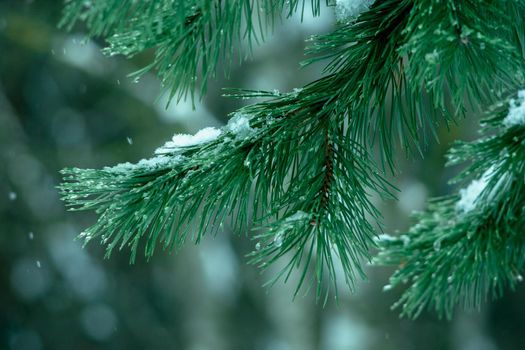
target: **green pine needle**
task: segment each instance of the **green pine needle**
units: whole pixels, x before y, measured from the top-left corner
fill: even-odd
[[[522,275],[525,259],[525,236],[522,231],[525,223],[525,181],[525,154],[523,150],[525,142],[525,124],[507,127],[503,121],[509,110],[509,103],[499,103],[489,112],[492,117],[484,122],[483,132],[496,134],[468,143],[457,143],[449,155],[449,165],[467,162],[472,163],[454,180],[464,183],[468,180],[473,180],[466,189],[460,190],[460,194],[431,200],[426,211],[415,214],[416,224],[406,233],[397,238],[385,236],[380,241],[381,252],[376,259],[376,263],[398,266],[397,270],[390,279],[390,284],[386,289],[400,285],[408,285],[401,298],[394,306],[402,308],[402,314],[414,318],[427,308],[436,310],[439,315],[445,315],[450,318],[456,305],[479,308],[482,303],[492,297],[499,297],[507,286],[512,288],[523,279]]]
[[[328,34],[312,39],[305,64],[327,59],[326,76],[292,92],[231,91],[231,97],[266,97],[265,101],[239,109],[216,138],[187,147],[165,146],[153,159],[101,169],[65,169],[61,194],[72,210],[94,210],[98,215],[98,221],[81,235],[86,241],[99,240],[106,245],[108,257],[115,248],[130,247],[132,262],[141,248],[150,259],[158,245],[169,250],[179,247],[189,238],[197,242],[206,234],[216,232],[226,220],[240,233],[254,225],[264,230],[257,237],[259,249],[251,255],[251,261],[264,268],[281,259],[287,261],[279,276],[287,280],[292,272],[299,270],[298,288],[314,285],[319,299],[335,286],[338,263],[351,290],[358,277],[363,277],[362,262],[367,260],[380,215],[370,200],[371,195],[393,198],[393,190],[376,168],[395,170],[396,145],[419,152],[434,137],[438,121],[453,122],[468,108],[482,108],[523,83],[524,26],[525,2],[501,0],[377,0],[369,9]],[[522,220],[522,156],[509,151],[522,144],[521,128],[509,128],[496,137],[458,147],[451,153],[453,161],[474,160],[464,177],[479,177],[492,166],[501,182],[490,181],[487,187],[502,186],[513,194],[506,197],[498,195],[464,215],[457,215],[458,195],[434,201],[405,238],[384,241],[378,262],[400,265],[391,284],[412,283],[400,302],[406,315],[416,316],[427,306],[449,315],[457,302],[476,305],[489,294],[498,295],[504,286],[512,284],[523,264],[522,240],[516,229]],[[304,9],[305,0],[157,1],[135,0],[68,0],[62,24],[70,28],[79,21],[85,22],[90,34],[108,39],[107,53],[131,56],[152,48],[154,60],[136,75],[155,68],[172,97],[182,98],[198,89],[203,93],[220,65],[227,71],[234,56],[241,57],[241,42],[257,43],[279,14],[287,16]],[[320,13],[320,0],[311,0],[314,16]],[[506,110],[503,104],[492,112],[501,120]],[[368,149],[378,150],[375,158]]]
[[[161,0],[155,1],[137,0],[71,0],[66,3],[61,25],[70,29],[78,22],[85,22],[90,35],[105,37],[110,45],[103,51],[109,55],[122,55],[130,57],[147,50],[152,49],[154,53],[154,61],[131,75],[137,79],[147,71],[156,70],[161,80],[162,84],[169,92],[170,99],[174,97],[178,100],[190,94],[193,99],[195,90],[199,90],[201,97],[206,93],[208,79],[214,78],[219,67],[227,75],[235,56],[239,60],[243,59],[253,46],[264,39],[265,33],[273,28],[276,18],[285,11],[288,17],[299,11],[303,11],[306,0],[230,0],[226,1],[212,0],[187,0],[183,1]],[[310,0],[313,15],[318,15],[320,10],[320,0]],[[242,46],[246,46],[249,50],[241,50]]]
[[[200,145],[162,150],[163,155],[134,164],[123,164],[98,170],[64,169],[64,182],[60,187],[63,198],[72,210],[95,210],[99,216],[99,221],[80,236],[87,242],[95,239],[106,245],[108,257],[117,248],[130,247],[132,262],[143,242],[147,258],[152,256],[158,243],[167,250],[182,246],[189,236],[197,242],[208,232],[216,232],[226,220],[239,232],[244,232],[252,222],[271,228],[258,239],[264,241],[264,247],[254,257],[253,262],[265,266],[282,257],[290,259],[289,267],[301,269],[301,286],[313,259],[311,249],[315,249],[314,278],[319,298],[324,289],[323,276],[328,271],[331,281],[335,281],[336,255],[342,266],[348,286],[353,287],[357,274],[362,276],[361,260],[370,259],[369,252],[375,230],[369,221],[380,216],[369,200],[370,190],[385,196],[391,196],[390,187],[373,167],[373,163],[364,149],[350,140],[348,133],[339,127],[335,119],[328,116],[320,120],[317,115],[293,106],[292,101],[300,101],[294,92],[257,105],[249,106],[237,112],[215,140]],[[289,218],[299,212],[304,213],[298,220]],[[270,244],[276,240],[282,239],[282,244]],[[245,122],[244,129],[237,127]]]

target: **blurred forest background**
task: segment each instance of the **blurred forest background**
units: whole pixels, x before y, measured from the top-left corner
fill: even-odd
[[[324,7],[321,18],[312,18],[307,13],[303,22],[297,17],[284,21],[262,46],[255,48],[252,59],[233,70],[230,79],[219,78],[210,82],[209,94],[192,110],[190,101],[172,104],[167,110],[155,75],[146,76],[136,83],[126,76],[150,60],[150,52],[130,60],[104,57],[99,51],[105,43],[94,40],[84,41],[81,26],[69,34],[57,28],[63,2],[57,0],[0,0],[0,349],[23,350],[56,349],[135,349],[360,350],[498,350],[524,349],[525,287],[506,293],[503,299],[485,305],[481,311],[458,311],[452,321],[440,320],[432,313],[425,313],[416,321],[401,319],[389,308],[401,291],[381,292],[391,270],[367,267],[369,280],[362,282],[354,295],[343,289],[339,305],[331,302],[324,308],[316,304],[313,293],[292,301],[293,285],[278,284],[270,290],[261,286],[269,277],[246,263],[246,254],[253,250],[255,244],[246,232],[235,233],[228,230],[214,238],[210,237],[198,246],[191,244],[175,254],[160,252],[148,263],[143,258],[131,266],[127,252],[118,253],[104,261],[102,248],[96,242],[83,249],[74,236],[97,219],[92,213],[67,213],[56,191],[62,167],[99,167],[148,157],[174,133],[192,133],[205,126],[220,126],[226,122],[228,113],[246,102],[221,97],[221,87],[291,90],[322,75],[322,65],[299,70],[299,63],[303,58],[304,39],[313,34],[329,31],[335,25],[332,10]],[[399,158],[400,174],[394,181],[401,190],[399,202],[378,203],[385,216],[386,232],[407,229],[411,210],[423,208],[428,197],[447,193],[451,189],[446,183],[457,169],[443,169],[444,153],[454,139],[471,139],[476,135],[478,115],[471,115],[456,126],[440,129],[440,143],[434,142],[427,147],[425,160]]]

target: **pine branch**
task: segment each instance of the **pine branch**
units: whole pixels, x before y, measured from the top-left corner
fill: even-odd
[[[381,216],[369,200],[370,191],[392,198],[391,187],[373,167],[373,163],[364,149],[350,140],[348,133],[327,117],[317,123],[322,124],[317,132],[309,137],[309,152],[300,156],[304,159],[291,176],[289,187],[282,197],[280,205],[276,208],[275,215],[283,213],[280,219],[271,221],[258,237],[257,251],[252,254],[252,262],[265,268],[283,257],[289,257],[289,261],[270,283],[274,283],[282,276],[286,282],[295,269],[302,269],[295,295],[299,292],[305,280],[309,266],[312,265],[315,275],[317,297],[321,297],[325,272],[332,287],[326,290],[325,303],[331,288],[337,294],[337,263],[342,267],[347,285],[353,290],[356,278],[365,276],[361,267],[362,261],[370,259],[369,251],[375,231],[370,221],[378,223]],[[337,255],[338,262],[333,255]]]
[[[326,91],[327,103],[336,115],[352,115],[349,127],[354,132],[354,138],[362,143],[378,141],[382,158],[393,170],[393,147],[397,140],[406,150],[417,149],[428,142],[428,136],[423,132],[428,128],[434,136],[436,122],[443,120],[448,124],[461,115],[465,107],[489,106],[494,97],[523,81],[521,50],[512,34],[517,28],[510,24],[515,12],[502,12],[502,8],[509,8],[509,1],[461,1],[461,6],[457,5],[455,0],[422,0],[416,1],[386,0],[376,2],[354,22],[342,26],[333,32],[317,38],[307,52],[318,57],[307,60],[305,65],[323,59],[331,59],[326,69],[328,75],[316,83]],[[456,24],[457,16],[464,22]],[[521,37],[525,32],[517,31]],[[519,1],[522,12],[523,2]]]
[[[79,20],[85,23],[90,35],[105,37],[110,45],[104,51],[110,55],[123,55],[128,58],[152,48],[155,53],[153,62],[133,74],[136,79],[150,70],[156,70],[164,87],[170,92],[170,99],[175,96],[180,99],[199,89],[202,97],[205,93],[208,79],[214,78],[219,65],[227,75],[233,60],[237,55],[241,60],[244,54],[241,49],[243,41],[251,49],[253,44],[263,40],[267,28],[273,28],[276,17],[286,10],[288,16],[304,9],[305,0],[227,0],[198,0],[180,1],[162,0],[158,1],[134,0],[94,0],[87,2],[83,0],[70,0],[65,7],[61,25],[71,29]],[[320,0],[311,0],[313,14],[318,16],[320,9]]]
[[[491,118],[484,122],[483,133],[490,135],[470,143],[458,143],[449,153],[449,165],[471,162],[455,181],[474,180],[457,194],[431,200],[426,211],[415,215],[417,222],[406,234],[399,237],[382,236],[380,241],[381,251],[376,260],[378,264],[397,265],[398,269],[390,279],[387,289],[407,283],[408,287],[394,307],[401,307],[403,316],[416,317],[426,308],[434,309],[441,315],[451,316],[455,305],[459,303],[467,307],[478,307],[490,297],[499,297],[507,287],[514,288],[517,282],[521,282],[525,259],[525,237],[522,233],[522,228],[525,223],[525,185],[523,178],[525,163],[523,148],[525,141],[525,93],[521,91],[518,99],[497,104],[489,113]]]
[[[318,298],[323,291],[323,275],[327,269],[331,280],[335,281],[333,248],[338,253],[348,285],[353,286],[356,277],[354,270],[363,275],[360,266],[361,259],[369,259],[368,249],[372,241],[374,230],[367,216],[378,219],[379,215],[368,199],[370,190],[389,196],[389,186],[373,168],[366,152],[348,138],[348,134],[328,117],[320,120],[308,110],[290,106],[298,97],[294,94],[288,94],[274,100],[247,107],[236,114],[215,140],[190,147],[175,147],[170,142],[156,152],[162,155],[135,165],[125,164],[100,170],[64,169],[65,181],[60,187],[64,199],[73,210],[96,210],[99,215],[98,223],[88,229],[81,235],[87,242],[96,238],[107,245],[107,256],[116,248],[131,247],[133,262],[141,242],[145,240],[145,255],[151,257],[159,241],[166,250],[182,246],[191,230],[193,240],[199,241],[207,231],[215,232],[228,220],[237,232],[243,232],[251,221],[270,228],[260,238],[265,244],[253,261],[265,266],[290,253],[289,272],[294,268],[302,268],[300,287],[307,273],[314,251],[316,256],[315,275]],[[304,253],[309,257],[303,261]]]
[[[240,97],[267,97],[266,101],[242,108],[222,131],[211,131],[218,137],[187,147],[181,147],[176,139],[159,150],[160,155],[149,161],[98,170],[66,169],[61,191],[64,199],[72,209],[95,210],[99,215],[99,221],[84,233],[85,240],[99,239],[107,245],[108,255],[116,248],[131,247],[133,261],[141,243],[145,242],[146,257],[150,257],[159,241],[166,250],[183,245],[191,229],[192,240],[199,241],[207,231],[215,232],[229,217],[234,228],[242,233],[252,222],[268,230],[259,236],[260,249],[254,253],[252,261],[264,267],[282,258],[290,259],[280,275],[285,279],[298,268],[300,272],[298,291],[312,266],[318,298],[322,295],[326,272],[335,287],[335,255],[343,268],[347,284],[352,288],[357,276],[362,276],[361,260],[368,259],[374,231],[373,225],[381,217],[368,198],[374,192],[384,197],[392,196],[390,187],[376,170],[375,161],[365,150],[376,141],[383,164],[394,168],[393,151],[397,139],[409,149],[425,140],[424,126],[432,127],[441,116],[447,121],[453,120],[465,104],[460,95],[482,99],[484,91],[494,88],[494,93],[522,79],[516,59],[520,40],[511,29],[494,32],[496,26],[479,24],[476,28],[487,38],[485,50],[453,41],[446,54],[433,60],[422,59],[414,49],[429,53],[424,42],[434,40],[432,33],[419,27],[426,16],[448,24],[452,15],[468,19],[474,4],[469,1],[456,8],[453,0],[385,0],[375,2],[370,9],[332,33],[318,38],[309,53],[319,55],[305,64],[321,59],[329,59],[326,76],[290,93],[248,92],[232,93]],[[203,21],[206,13],[214,21],[214,10],[197,12],[194,8],[180,17],[179,27]],[[176,60],[173,68],[181,72],[195,64],[194,58],[167,55],[161,61]],[[445,97],[438,86],[456,96],[454,108],[443,111]],[[138,34],[156,38],[156,17],[151,20],[152,27],[141,27]],[[506,1],[488,1],[482,16],[500,13],[495,5]],[[445,18],[434,18],[424,5],[431,6]],[[451,81],[460,67],[467,78]],[[480,86],[473,86],[473,78],[478,74],[483,77]],[[471,66],[466,64],[460,53],[469,54]],[[496,59],[500,60],[504,71],[493,65]],[[493,19],[502,25],[509,16]],[[496,83],[488,87],[488,76]],[[165,71],[171,78],[179,73]]]
[[[432,93],[434,106],[445,110],[450,102],[454,109],[489,107],[502,92],[513,88],[518,80],[522,80],[522,55],[511,38],[515,28],[511,23],[522,23],[521,19],[516,22],[511,21],[517,13],[524,14],[522,1],[506,1],[451,0],[447,1],[417,1],[407,28],[407,35],[409,39],[402,49],[403,54],[409,58],[406,70],[410,79]],[[425,60],[428,64],[420,65]]]

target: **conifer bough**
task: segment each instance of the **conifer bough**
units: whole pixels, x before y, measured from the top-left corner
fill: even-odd
[[[450,316],[455,304],[477,305],[489,295],[499,295],[505,286],[514,286],[523,267],[523,233],[519,231],[522,219],[524,175],[522,151],[523,124],[513,122],[524,119],[523,94],[509,100],[524,84],[523,69],[525,1],[493,0],[337,0],[326,4],[335,6],[338,22],[333,32],[311,39],[304,65],[321,60],[327,61],[324,77],[288,93],[233,90],[231,97],[267,99],[232,112],[230,121],[221,129],[207,128],[194,135],[178,135],[157,150],[151,159],[99,169],[65,169],[61,193],[71,210],[94,210],[99,216],[97,222],[80,234],[86,242],[95,239],[106,245],[108,257],[114,249],[131,248],[132,262],[140,248],[150,258],[158,246],[169,250],[181,246],[188,238],[198,242],[205,234],[213,233],[227,221],[239,232],[258,227],[255,248],[250,261],[264,268],[283,258],[285,266],[272,282],[298,272],[299,280],[296,292],[313,284],[317,297],[327,298],[331,290],[337,291],[336,272],[341,266],[346,283],[353,290],[356,279],[363,276],[362,262],[371,259],[370,249],[378,244],[381,250],[375,262],[400,266],[386,289],[401,283],[410,284],[399,303],[407,316],[416,316],[427,306]],[[193,0],[189,1],[103,0],[67,0],[62,25],[72,28],[77,21],[84,21],[90,34],[108,39],[107,53],[131,56],[151,47],[155,53],[152,63],[135,74],[154,69],[172,97],[182,98],[198,89],[204,95],[207,80],[214,77],[219,59],[228,67],[241,46],[249,47],[263,39],[276,20],[303,10],[306,0]],[[381,216],[369,198],[373,195],[391,199],[396,191],[383,177],[384,171],[396,171],[394,148],[399,143],[410,153],[434,139],[436,123],[456,121],[467,108],[480,111],[492,105],[486,127],[500,132],[494,136],[452,149],[451,161],[474,161],[463,176],[479,178],[457,195],[431,201],[427,212],[416,215],[418,223],[400,238],[375,234],[381,226]],[[321,12],[321,0],[310,0],[314,16]],[[371,156],[372,145],[379,152]]]

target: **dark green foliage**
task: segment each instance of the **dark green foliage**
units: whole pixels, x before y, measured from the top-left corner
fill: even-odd
[[[512,88],[512,84],[516,79],[516,75],[520,73],[521,53],[511,40],[514,27],[508,25],[515,13],[506,5],[517,1],[490,1],[468,0],[466,1],[445,1],[441,3],[432,1],[417,1],[406,29],[408,40],[402,48],[403,56],[409,57],[406,72],[412,82],[417,82],[433,96],[434,106],[443,110],[447,108],[447,102],[452,108],[460,110],[469,107],[478,109],[483,106],[487,106],[497,99],[497,94]]]
[[[78,21],[85,22],[91,35],[106,37],[109,45],[104,51],[111,55],[123,55],[130,57],[149,49],[155,49],[155,57],[152,63],[135,73],[136,78],[148,71],[155,69],[160,77],[163,85],[170,93],[170,98],[178,94],[179,99],[193,93],[198,87],[202,95],[205,93],[208,79],[214,77],[219,63],[222,70],[227,74],[232,61],[236,55],[241,59],[245,53],[240,48],[242,43],[250,48],[254,43],[263,39],[267,28],[272,28],[275,18],[285,10],[289,16],[304,6],[304,0],[231,0],[227,1],[207,0],[174,1],[170,0],[150,1],[118,0],[95,0],[87,2],[83,0],[70,0],[66,4],[62,25],[70,28]],[[314,15],[319,13],[320,0],[311,0]]]
[[[336,282],[332,245],[337,250],[348,284],[353,287],[356,269],[362,275],[359,262],[364,258],[368,259],[374,230],[368,219],[378,218],[379,214],[370,202],[366,188],[383,195],[389,195],[389,186],[372,166],[369,156],[363,148],[351,141],[345,131],[327,115],[322,123],[307,109],[290,108],[298,98],[295,94],[289,94],[275,100],[248,107],[239,111],[234,117],[249,119],[250,131],[246,135],[232,132],[229,124],[217,139],[200,147],[190,147],[176,150],[172,153],[154,158],[160,165],[153,164],[143,161],[136,165],[126,164],[100,170],[64,169],[65,181],[60,187],[71,208],[78,210],[96,209],[100,220],[81,235],[86,240],[99,239],[106,245],[108,256],[115,247],[122,248],[129,244],[134,261],[141,240],[145,240],[145,255],[151,257],[158,242],[165,248],[171,249],[184,243],[189,230],[193,240],[199,241],[206,232],[216,232],[226,220],[239,232],[245,231],[250,222],[270,226],[270,230],[259,237],[264,246],[254,257],[254,262],[266,266],[290,251],[294,254],[287,269],[300,268],[304,277],[313,258],[311,249],[317,249],[315,266],[319,297],[325,269],[330,273],[330,280]]]
[[[160,167],[147,162],[98,170],[66,169],[61,191],[64,199],[72,209],[97,211],[100,220],[83,234],[86,240],[101,239],[109,251],[131,245],[133,260],[141,241],[145,242],[146,256],[151,257],[157,243],[168,249],[182,245],[189,233],[196,242],[208,231],[215,232],[226,219],[241,233],[253,224],[264,229],[251,261],[265,267],[282,257],[290,259],[280,274],[286,280],[292,271],[300,268],[299,291],[312,267],[318,297],[322,295],[326,272],[335,287],[336,261],[341,264],[347,284],[352,288],[357,276],[363,276],[361,261],[368,258],[379,215],[369,196],[392,197],[391,189],[376,168],[395,170],[395,147],[400,143],[408,152],[427,143],[438,121],[453,122],[468,107],[482,108],[496,97],[522,84],[523,1],[379,0],[356,19],[339,25],[334,32],[313,39],[305,64],[328,59],[325,76],[291,93],[241,92],[233,97],[264,97],[268,100],[240,109],[233,117],[249,120],[249,133],[241,137],[228,125],[214,141],[172,151],[154,161],[162,160]],[[108,52],[130,55],[155,47],[155,60],[145,69],[156,68],[172,94],[193,91],[199,78],[202,91],[221,60],[229,61],[238,50],[233,46],[245,38],[250,42],[283,11],[288,15],[301,8],[301,1],[221,1],[163,2],[97,0],[88,9],[78,0],[66,6],[64,24],[84,19],[93,35],[109,36]],[[455,196],[433,203],[428,214],[421,216],[421,225],[411,231],[411,241],[405,246],[395,239],[385,245],[379,261],[405,265],[393,278],[393,284],[410,278],[423,279],[408,290],[401,304],[406,304],[405,313],[414,316],[426,305],[435,305],[438,311],[450,312],[451,306],[470,292],[476,302],[485,295],[488,287],[500,290],[510,273],[500,267],[497,281],[478,280],[468,268],[478,263],[473,258],[484,252],[501,261],[501,251],[491,251],[499,238],[512,236],[510,228],[488,240],[464,245],[477,250],[470,260],[459,260],[467,255],[453,252],[466,227],[453,220]],[[432,273],[449,273],[454,265],[463,276],[454,290],[438,282],[449,277],[432,278]],[[437,237],[427,233],[442,227],[445,232],[439,252],[433,250]],[[478,223],[478,228],[501,221],[500,207],[492,208],[493,221]],[[515,269],[520,268],[521,244],[512,251]],[[482,165],[465,172],[478,174],[491,165],[485,159]],[[481,264],[475,268],[493,278],[494,269]],[[373,146],[378,150],[378,160],[367,152]],[[319,12],[319,1],[312,1],[314,13]],[[442,272],[432,265],[442,261]],[[468,225],[477,223],[469,218]]]
[[[469,161],[470,165],[454,180],[466,184],[467,180],[480,181],[486,184],[473,203],[473,209],[462,210],[461,194],[431,200],[427,211],[415,214],[416,224],[406,234],[396,238],[384,236],[380,241],[381,251],[376,260],[379,264],[397,265],[398,269],[390,279],[391,287],[408,283],[408,288],[394,307],[402,307],[404,316],[416,317],[426,308],[433,308],[441,315],[451,316],[454,308],[458,303],[468,307],[478,307],[491,296],[500,296],[505,287],[513,287],[524,279],[521,274],[525,260],[525,236],[522,231],[525,224],[525,154],[523,150],[525,143],[525,125],[505,126],[501,124],[508,110],[508,101],[499,104],[489,112],[490,118],[484,122],[484,134],[494,134],[469,143],[458,142],[449,153],[449,166]]]

